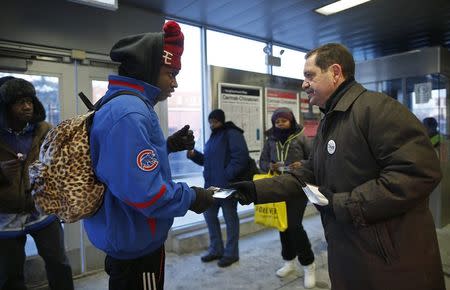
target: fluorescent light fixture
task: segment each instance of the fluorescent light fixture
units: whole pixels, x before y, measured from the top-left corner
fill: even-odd
[[[118,8],[118,0],[69,0],[69,1],[92,6],[100,8],[104,8],[110,10],[117,10]]]
[[[350,8],[364,3],[369,1],[371,0],[341,0],[314,10],[318,13],[325,15],[330,15]]]

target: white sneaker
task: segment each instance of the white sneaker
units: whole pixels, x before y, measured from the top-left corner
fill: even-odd
[[[304,287],[308,289],[311,288],[315,287],[316,282],[315,275],[315,263],[313,262],[312,264],[305,266],[303,266],[304,272]]]
[[[276,271],[276,275],[281,278],[286,276],[290,273],[294,271],[295,271],[296,267],[295,259],[289,261],[285,261],[284,266],[279,269]]]

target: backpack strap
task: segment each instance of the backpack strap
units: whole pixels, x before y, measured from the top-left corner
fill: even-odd
[[[78,95],[88,109],[90,111],[94,110],[95,107],[94,106],[90,100],[88,98],[83,92],[80,92]]]
[[[90,112],[91,111],[96,111],[100,109],[103,105],[115,98],[121,95],[133,95],[139,98],[146,104],[147,104],[145,99],[141,94],[131,91],[126,90],[122,90],[115,93],[110,96],[109,100],[103,103],[99,102],[99,101],[94,104],[93,104],[83,92],[80,92],[78,95]]]

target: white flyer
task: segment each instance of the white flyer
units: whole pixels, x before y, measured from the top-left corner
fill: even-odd
[[[233,189],[225,189],[212,186],[206,189],[209,190],[214,191],[214,194],[212,195],[214,198],[218,198],[223,199],[227,198],[237,190]]]
[[[313,185],[307,184],[304,185],[306,186],[302,186],[302,188],[306,195],[309,201],[312,203],[323,206],[328,205],[328,199],[319,191],[318,187]]]

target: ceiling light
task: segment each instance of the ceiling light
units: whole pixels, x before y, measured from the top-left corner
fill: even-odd
[[[371,0],[341,0],[314,10],[318,13],[325,15],[330,15],[347,9],[364,3],[369,1]]]
[[[110,10],[117,10],[118,8],[118,0],[70,0],[68,1],[79,3],[88,5],[96,7],[103,8]]]

